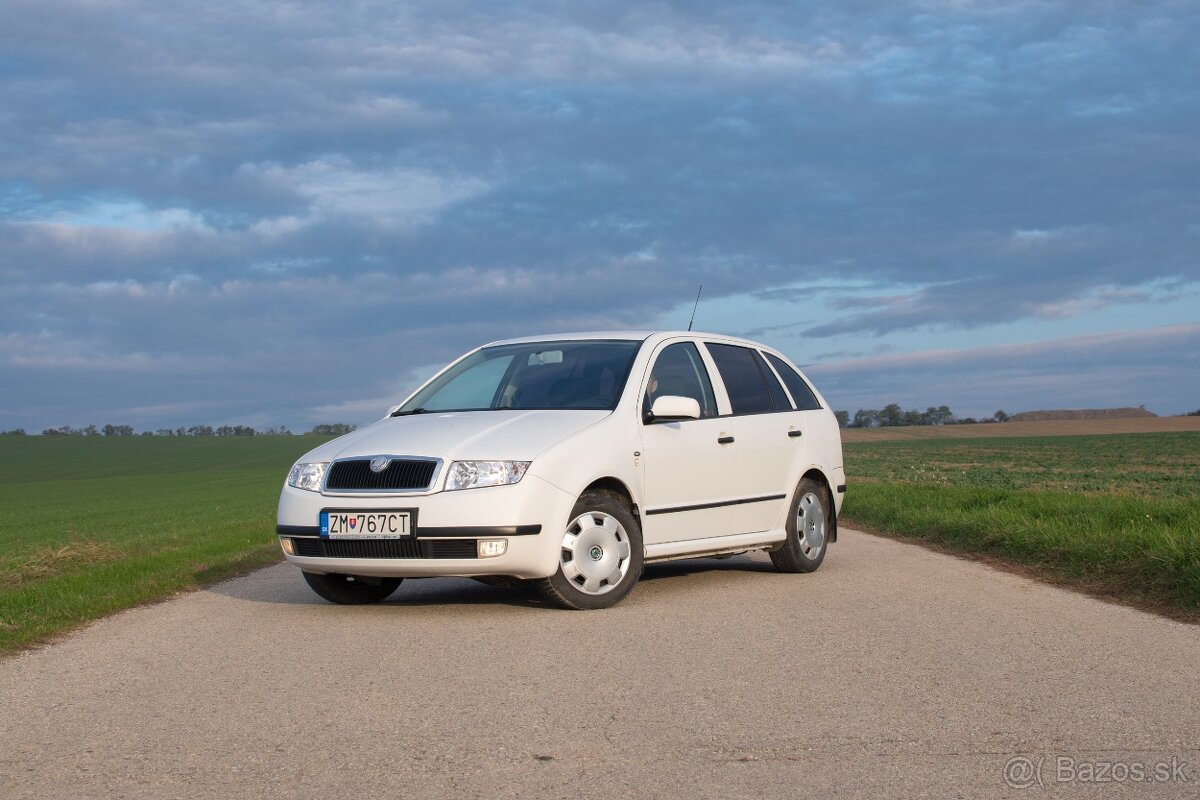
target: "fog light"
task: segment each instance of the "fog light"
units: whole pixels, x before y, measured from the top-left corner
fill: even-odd
[[[285,537],[280,539],[281,546],[286,555],[295,555],[295,550],[293,540]]]
[[[485,539],[478,541],[477,548],[477,554],[479,558],[487,558],[501,556],[506,552],[508,543],[507,539]]]

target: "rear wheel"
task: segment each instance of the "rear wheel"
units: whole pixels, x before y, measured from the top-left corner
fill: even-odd
[[[378,603],[392,594],[402,582],[403,578],[377,578],[338,574],[322,574],[303,572],[304,579],[315,593],[324,599],[337,604],[367,604]]]
[[[817,569],[824,559],[828,543],[828,534],[831,527],[831,505],[826,487],[809,478],[805,478],[799,484],[791,506],[786,528],[787,537],[783,546],[770,553],[771,560],[778,570],[785,572],[811,572]]]
[[[641,575],[644,555],[640,527],[623,500],[609,492],[587,491],[578,499],[562,535],[558,568],[554,574],[538,582],[538,589],[547,600],[561,607],[571,609],[599,609],[613,606],[626,596]]]

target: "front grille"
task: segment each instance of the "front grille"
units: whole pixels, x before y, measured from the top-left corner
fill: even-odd
[[[371,458],[340,460],[331,464],[326,483],[326,489],[335,491],[342,490],[375,491],[398,490],[427,490],[433,479],[438,463],[434,460],[422,459],[394,459],[382,472],[373,472],[370,467]]]
[[[447,559],[458,559],[475,558],[477,554],[477,539],[427,540],[402,539],[398,540],[352,540],[297,537],[292,539],[296,555],[308,557],[347,558]]]

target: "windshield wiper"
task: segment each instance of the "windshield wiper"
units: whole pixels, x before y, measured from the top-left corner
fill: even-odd
[[[395,417],[428,413],[427,409],[423,407],[419,407],[414,409],[403,411],[399,410],[393,413],[391,416]]]

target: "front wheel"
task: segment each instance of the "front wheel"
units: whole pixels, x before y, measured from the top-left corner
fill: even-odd
[[[337,574],[319,574],[303,571],[303,577],[313,591],[322,598],[334,603],[355,605],[378,603],[392,594],[402,582],[403,578],[374,578]]]
[[[604,491],[587,491],[577,501],[562,536],[559,553],[559,565],[554,574],[538,582],[538,589],[547,600],[563,608],[582,610],[609,608],[625,597],[641,575],[644,555],[640,527],[629,508],[621,498]]]
[[[782,547],[770,553],[771,560],[779,571],[792,573],[816,571],[826,555],[832,508],[827,489],[809,478],[804,478],[799,484],[790,509],[786,527],[787,537]]]

